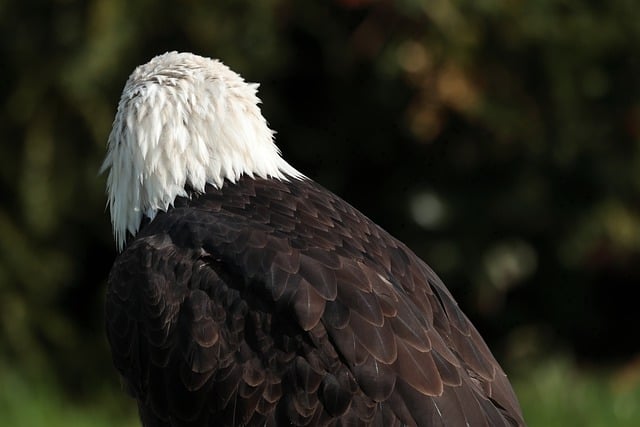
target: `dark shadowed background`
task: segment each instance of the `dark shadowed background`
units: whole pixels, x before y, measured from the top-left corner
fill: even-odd
[[[103,299],[107,275],[115,253],[104,196],[105,177],[97,175],[122,87],[134,67],[167,50],[184,50],[220,59],[250,81],[260,82],[264,114],[277,135],[277,141],[289,163],[347,200],[412,248],[440,274],[512,378],[531,426],[640,426],[640,319],[638,298],[640,271],[640,4],[636,0],[590,1],[427,0],[221,1],[30,0],[0,2],[0,285],[0,418],[5,426],[137,426],[133,402],[125,398],[111,363],[103,330]]]

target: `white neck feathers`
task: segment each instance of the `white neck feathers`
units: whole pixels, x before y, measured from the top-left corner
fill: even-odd
[[[123,248],[128,234],[135,235],[138,231],[144,214],[153,220],[157,212],[167,210],[178,196],[187,196],[186,187],[202,193],[207,183],[220,189],[226,180],[234,184],[243,174],[257,177],[282,179],[304,177],[282,158],[273,140],[274,131],[270,130],[258,106],[260,101],[256,94],[258,85],[246,83],[240,76],[218,61],[187,53],[170,52],[154,58],[148,63],[136,68],[125,85],[108,143],[108,151],[101,171],[109,171],[107,182],[108,201],[115,239],[119,250]]]

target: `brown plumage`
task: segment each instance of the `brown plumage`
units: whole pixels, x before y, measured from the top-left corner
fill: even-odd
[[[405,246],[338,197],[307,179],[279,180],[243,177],[237,183],[227,183],[219,190],[209,185],[201,196],[176,199],[174,207],[160,213],[140,231],[117,258],[110,275],[106,306],[107,330],[115,364],[138,403],[144,426],[350,426],[509,426],[524,425],[518,402],[506,377],[481,338],[435,273]]]

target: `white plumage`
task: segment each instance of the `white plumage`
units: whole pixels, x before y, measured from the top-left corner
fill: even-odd
[[[303,177],[300,173],[280,157],[279,150],[273,141],[274,132],[269,128],[258,106],[257,84],[250,84],[219,61],[187,53],[168,52],[135,69],[125,85],[108,143],[108,153],[100,171],[108,170],[107,191],[114,234],[118,249],[122,250],[128,234],[134,236],[139,229],[143,215],[153,219],[158,211],[166,211],[178,196],[186,196],[185,186],[202,193],[207,183],[220,188],[226,179],[234,183],[243,174],[265,178]]]

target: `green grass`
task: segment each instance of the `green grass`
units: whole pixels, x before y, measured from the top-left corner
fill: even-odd
[[[568,360],[560,358],[537,364],[525,374],[513,379],[514,386],[519,397],[528,426],[553,427],[557,426],[568,427],[574,426],[601,427],[640,427],[640,366],[632,366],[617,372],[602,372],[580,371]]]
[[[7,370],[2,370],[0,377],[0,425],[10,427],[140,427],[134,404],[128,399],[122,397],[122,392],[118,390],[101,390],[89,397],[73,399],[63,393],[47,381],[35,382],[26,380],[26,376]]]
[[[601,427],[632,427],[640,426],[640,365],[615,372],[596,372],[579,370],[567,359],[559,358],[536,364],[521,375],[512,378],[529,426],[534,427],[576,426]],[[121,390],[101,389],[90,397],[73,399],[60,392],[51,382],[43,381],[35,382],[26,380],[27,376],[3,368],[0,377],[0,425],[10,427],[140,427],[132,401],[123,395]]]

